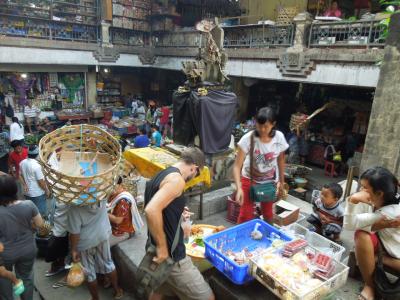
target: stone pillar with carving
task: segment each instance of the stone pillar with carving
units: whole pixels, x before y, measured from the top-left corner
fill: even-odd
[[[101,24],[101,45],[104,47],[112,47],[112,45],[110,39],[110,23],[105,21],[102,21]]]
[[[306,54],[307,42],[307,36],[308,26],[312,23],[312,18],[309,13],[305,12],[297,15],[293,20],[296,25],[296,29],[294,38],[294,42],[293,46],[288,48],[285,53],[281,54],[277,62],[277,67],[284,77],[301,77],[306,78],[315,68],[315,62]]]
[[[294,44],[290,49],[289,47],[288,51],[303,51],[307,46],[308,41],[306,33],[313,20],[312,15],[307,12],[303,12],[294,17],[293,21],[296,25],[296,29],[294,39]]]

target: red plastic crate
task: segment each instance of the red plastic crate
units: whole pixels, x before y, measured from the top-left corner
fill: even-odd
[[[232,196],[228,196],[227,199],[227,215],[226,220],[232,223],[237,224],[237,220],[239,215],[240,209],[240,205],[233,200],[235,197],[234,193]]]

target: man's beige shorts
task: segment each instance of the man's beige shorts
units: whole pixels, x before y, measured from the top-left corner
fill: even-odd
[[[212,291],[210,287],[203,277],[199,270],[194,266],[190,258],[191,257],[186,256],[183,260],[176,262],[166,282],[164,282],[162,286],[156,290],[156,293],[165,296],[173,297],[177,297],[181,300],[207,300],[212,296]]]

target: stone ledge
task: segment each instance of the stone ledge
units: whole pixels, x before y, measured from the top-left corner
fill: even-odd
[[[203,194],[203,218],[205,218],[218,213],[226,210],[226,200],[228,196],[232,195],[234,190],[231,186],[207,193]],[[195,214],[193,219],[198,221],[200,210],[200,196],[195,196],[188,199],[187,205],[190,209]]]

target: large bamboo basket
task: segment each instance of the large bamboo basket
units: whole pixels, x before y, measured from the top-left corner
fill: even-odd
[[[69,204],[78,205],[91,205],[106,199],[113,189],[120,173],[121,147],[117,140],[111,135],[105,131],[95,126],[85,124],[62,127],[48,134],[41,139],[39,144],[40,152],[40,162],[42,166],[46,181],[55,198],[59,201]],[[96,174],[91,176],[87,176],[75,171],[72,176],[70,170],[74,171],[74,167],[66,165],[71,169],[66,173],[64,168],[57,169],[50,165],[49,160],[56,152],[61,158],[61,162],[64,153],[71,161],[71,165],[76,162],[74,156],[77,161],[80,159],[96,160],[96,168],[102,161],[106,161]]]

